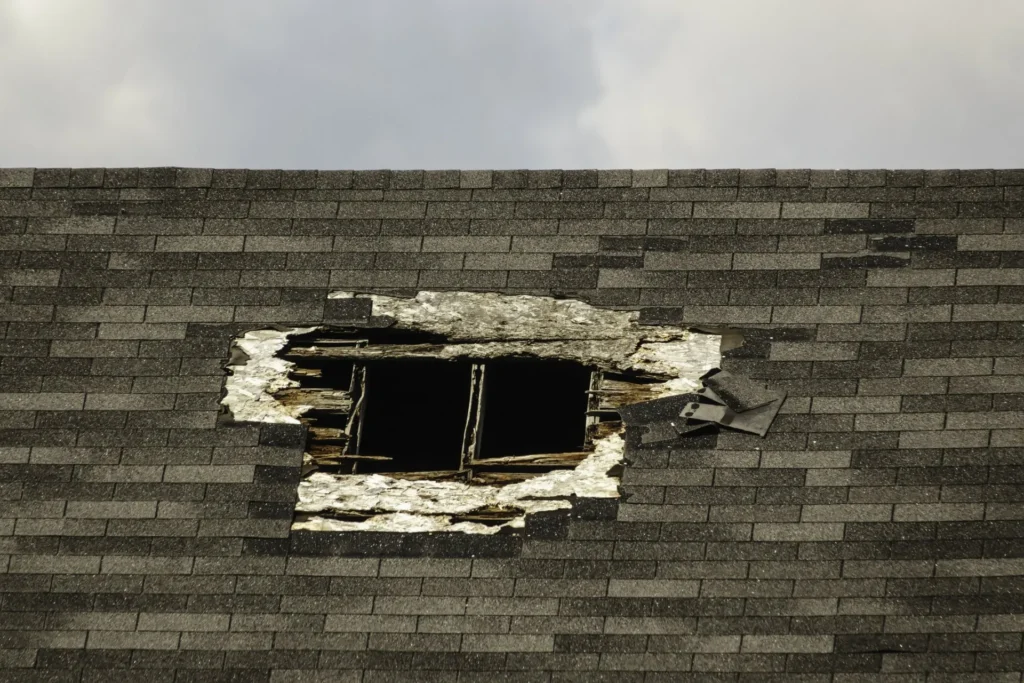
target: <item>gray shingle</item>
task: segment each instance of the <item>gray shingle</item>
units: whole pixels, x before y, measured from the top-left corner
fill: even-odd
[[[776,323],[856,323],[861,321],[861,306],[773,306],[771,322]]]
[[[668,183],[668,169],[649,169],[647,170],[634,170],[632,173],[632,187],[665,187]]]
[[[314,269],[312,270],[266,270],[242,271],[237,278],[237,286],[243,287],[318,287],[322,288],[328,286],[330,272]]]
[[[1007,285],[1011,286],[1019,286],[1024,285],[1024,270],[1016,269],[957,269],[956,284],[960,286]]]
[[[243,250],[245,237],[239,236],[171,236],[159,235],[156,239],[155,250],[159,252],[238,252]]]
[[[478,171],[461,171],[459,175],[459,187],[464,188],[488,188],[492,186],[492,171],[476,170]]]
[[[210,187],[212,182],[213,174],[213,169],[189,168],[177,168],[175,176],[175,185],[178,187]]]
[[[505,287],[507,279],[507,271],[486,271],[482,270],[472,271],[448,271],[444,270],[430,271],[419,271],[418,286],[426,288],[438,287],[443,288],[490,289]]]
[[[644,254],[644,268],[651,270],[729,270],[732,266],[733,259],[743,255],[695,253],[673,252],[652,252]]]
[[[335,270],[330,273],[329,286],[341,288],[366,287],[396,287],[401,288],[415,287],[418,279],[418,271],[412,270],[403,271],[399,270],[384,271],[372,270]]]
[[[1024,305],[1012,304],[958,304],[953,306],[952,318],[953,322],[990,321],[998,321],[1002,320],[1016,322],[1024,319]]]
[[[866,203],[819,203],[783,202],[781,209],[781,217],[785,219],[792,218],[826,218],[831,219],[864,218],[870,217],[869,209],[870,205]]]
[[[834,643],[834,636],[830,635],[743,635],[739,652],[748,653],[770,653],[775,652],[798,653],[829,653],[833,651]]]
[[[22,410],[82,410],[85,398],[84,394],[76,393],[2,393],[0,397],[0,409],[13,411]]]
[[[867,286],[872,287],[935,287],[950,286],[954,284],[955,271],[951,269],[937,270],[872,270],[868,272]]]
[[[900,432],[899,447],[912,449],[943,448],[980,448],[989,445],[989,431],[983,430],[974,430],[970,431],[922,431]]]
[[[716,323],[753,323],[757,324],[768,323],[771,317],[772,309],[766,306],[707,306],[693,305],[684,307],[684,318],[688,321],[707,324]]]
[[[632,186],[632,170],[597,170],[597,183],[598,187],[628,187]]]
[[[780,218],[780,204],[776,202],[696,202],[693,206],[693,218],[697,219],[712,218],[742,218],[751,219],[766,218]]]
[[[958,358],[956,359],[905,359],[904,364],[904,371],[907,376],[931,376],[974,375],[992,375],[993,359],[989,358]]]
[[[855,360],[857,356],[857,345],[852,343],[778,342],[770,342],[770,360]]]
[[[945,322],[950,320],[951,310],[951,305],[936,304],[932,305],[865,306],[861,319],[863,323]]]
[[[738,253],[733,256],[733,268],[737,270],[817,270],[820,265],[820,254],[760,254]]]
[[[55,310],[55,319],[60,322],[88,322],[111,323],[142,323],[146,307],[140,306],[122,306],[100,305],[98,306],[77,306],[71,307],[57,306]]]
[[[552,263],[552,256],[548,254],[467,253],[462,267],[468,270],[550,270]]]
[[[7,188],[28,187],[32,187],[35,169],[29,168],[5,168],[0,170],[0,187]]]
[[[428,236],[423,238],[422,247],[422,252],[509,252],[511,237],[493,236],[449,237],[440,237]]]
[[[1024,235],[972,235],[960,235],[957,240],[957,249],[963,251],[1024,251]]]

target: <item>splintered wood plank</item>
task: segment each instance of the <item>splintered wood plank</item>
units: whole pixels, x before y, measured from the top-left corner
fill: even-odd
[[[598,440],[619,432],[622,430],[622,422],[617,420],[618,421],[605,421],[592,426],[592,439]]]
[[[546,472],[494,472],[480,471],[474,473],[474,476],[467,482],[471,485],[480,485],[501,486],[518,483],[543,475]]]
[[[342,521],[361,522],[369,519],[380,513],[375,512],[327,510],[323,510],[315,513],[296,513],[294,520],[296,523],[307,522],[317,517],[327,519]]]
[[[391,461],[392,458],[384,456],[368,456],[356,455],[326,454],[310,453],[315,464],[321,465],[344,464],[360,461]]]
[[[286,358],[293,357],[297,359],[333,357],[346,358],[379,358],[420,357],[437,357],[448,346],[439,344],[374,344],[376,345],[358,347],[350,346],[319,345],[315,347],[294,347],[282,356]]]
[[[603,382],[604,373],[600,369],[595,369],[591,371],[587,395],[587,403],[586,418],[584,428],[584,440],[583,444],[585,449],[589,449],[593,447],[593,443],[595,426],[600,423],[600,418],[602,414],[600,410],[600,404],[601,400],[599,392]],[[614,420],[616,416],[613,414],[609,416]]]
[[[328,337],[318,337],[311,340],[307,340],[301,347],[310,346],[363,346],[369,343],[369,339],[359,339]]]
[[[357,364],[353,369],[351,385],[351,394],[358,397],[352,409],[345,427],[345,432],[347,436],[346,452],[358,452],[358,440],[362,426],[363,407],[365,402],[366,388],[366,368]]]
[[[352,406],[352,398],[350,392],[327,388],[300,388],[283,389],[275,393],[275,398],[284,405],[311,405],[316,409],[350,413]]]
[[[380,474],[384,476],[396,479],[409,480],[464,480],[466,477],[466,473],[458,470],[447,470],[445,471],[400,472],[381,472]]]
[[[485,507],[465,513],[451,515],[452,522],[472,522],[485,524],[490,523],[501,523],[509,521],[524,513],[519,509],[510,509],[493,506]]]
[[[348,436],[343,428],[337,427],[330,427],[315,425],[309,428],[312,438],[316,441],[325,443],[338,441],[339,442],[347,442]]]
[[[479,451],[479,436],[484,409],[483,400],[483,391],[485,379],[485,364],[473,364],[471,372],[470,395],[460,454],[460,470],[466,470]]]
[[[622,406],[652,400],[657,396],[656,390],[660,387],[660,384],[632,382],[624,379],[611,378],[606,374],[601,382],[600,389],[591,391],[598,396],[596,411],[613,411]]]
[[[369,343],[369,339],[356,338],[318,337],[297,340],[290,350],[308,349],[314,347],[343,347],[364,346]]]
[[[509,456],[493,458],[475,459],[470,463],[473,468],[511,466],[529,466],[542,467],[565,466],[574,466],[590,455],[590,451],[579,452],[544,454],[534,454],[518,456]]]

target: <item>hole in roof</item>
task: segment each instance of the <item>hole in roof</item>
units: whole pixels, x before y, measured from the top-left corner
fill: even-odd
[[[487,361],[483,385],[482,437],[478,458],[489,458],[532,454],[578,452],[584,449],[586,442],[588,395],[592,369],[570,361],[507,358]]]
[[[460,470],[460,457],[470,396],[471,363],[437,360],[390,360],[366,362],[365,367],[363,416],[360,422],[357,455],[385,457],[391,460],[359,460],[359,469],[362,473],[396,471],[414,472],[435,470],[454,471]]]

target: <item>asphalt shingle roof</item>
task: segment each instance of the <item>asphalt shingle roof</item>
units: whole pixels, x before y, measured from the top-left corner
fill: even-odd
[[[0,169],[0,681],[415,681],[929,683],[1018,682],[1024,662],[1024,170],[358,170]],[[291,425],[223,424],[217,416],[232,336],[270,324],[318,323],[333,288],[406,295],[421,289],[493,291],[574,297],[596,305],[640,311],[643,321],[739,331],[745,343],[724,354],[723,369],[784,388],[788,395],[766,438],[734,432],[695,436],[682,448],[647,448],[631,453],[623,477],[624,501],[582,501],[571,518],[537,516],[520,535],[318,533],[289,531],[305,433]]]

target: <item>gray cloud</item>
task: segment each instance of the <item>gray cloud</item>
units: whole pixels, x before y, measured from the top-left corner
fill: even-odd
[[[178,165],[307,168],[430,168],[555,167],[567,157],[582,165],[597,165],[606,154],[599,136],[579,130],[575,119],[580,106],[600,96],[587,31],[581,20],[589,13],[585,2],[374,1],[366,3],[248,0],[217,2],[181,0],[171,3],[95,0],[88,3],[29,0],[23,5],[0,5],[0,25],[7,26],[0,53],[0,100],[6,100],[0,150],[5,165]]]
[[[179,0],[159,3],[130,0],[0,0],[0,166],[134,166],[161,165],[274,168],[887,167],[1019,167],[1024,135],[1024,6],[1017,0],[858,0],[442,0],[374,0],[368,3],[321,0]]]
[[[584,129],[596,131],[610,147],[612,159],[629,160],[633,166],[662,167],[1009,167],[1021,165],[1024,122],[1024,5],[1017,0],[857,0],[717,0],[713,2],[633,0],[628,4],[609,1],[595,31],[598,69],[602,76],[602,98],[596,106],[584,105]]]

